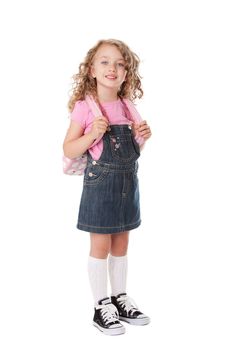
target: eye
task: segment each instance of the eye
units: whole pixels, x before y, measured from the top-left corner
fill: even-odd
[[[108,61],[101,61],[101,64],[105,64],[104,65],[108,64]]]
[[[122,63],[118,63],[118,66],[123,67],[124,67],[126,66]]]

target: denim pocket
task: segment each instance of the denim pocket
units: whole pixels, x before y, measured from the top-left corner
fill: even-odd
[[[110,137],[110,141],[111,151],[112,155],[116,160],[127,161],[134,158],[139,155],[138,150],[135,145],[134,142],[132,135],[128,134],[124,135],[111,135]]]
[[[108,174],[109,172],[109,170],[103,167],[96,165],[92,165],[87,167],[85,172],[84,179],[84,185],[96,185],[103,181]]]

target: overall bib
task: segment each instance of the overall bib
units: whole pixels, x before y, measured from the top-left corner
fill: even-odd
[[[139,226],[141,222],[140,215],[139,189],[137,173],[138,169],[138,159],[140,155],[140,150],[139,146],[135,140],[130,125],[110,125],[110,130],[105,133],[103,137],[103,151],[99,160],[94,161],[88,151],[88,162],[85,170],[83,184],[83,189],[80,203],[77,228],[84,231],[107,234],[120,232],[134,229]]]

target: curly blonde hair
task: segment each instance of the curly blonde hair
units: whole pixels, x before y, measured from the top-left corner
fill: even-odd
[[[119,40],[111,39],[106,40],[99,40],[95,46],[89,50],[83,62],[79,66],[79,72],[72,77],[73,79],[71,94],[68,104],[68,109],[71,113],[77,100],[84,100],[86,94],[91,94],[97,101],[97,90],[96,79],[93,78],[90,73],[90,69],[94,59],[96,53],[100,46],[105,44],[114,45],[118,48],[126,62],[125,68],[127,72],[125,81],[122,84],[118,92],[118,96],[121,98],[127,98],[133,101],[137,98],[141,98],[143,95],[143,91],[141,87],[141,77],[139,74],[138,69],[140,61],[138,56],[123,42]]]

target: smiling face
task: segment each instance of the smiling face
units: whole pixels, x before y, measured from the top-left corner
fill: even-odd
[[[108,94],[111,90],[112,93],[117,94],[117,92],[124,81],[126,76],[127,72],[125,68],[126,63],[121,53],[115,45],[101,45],[95,55],[93,63],[91,67],[91,74],[93,78],[96,78],[97,86],[97,91],[101,93],[102,92],[108,90]]]

